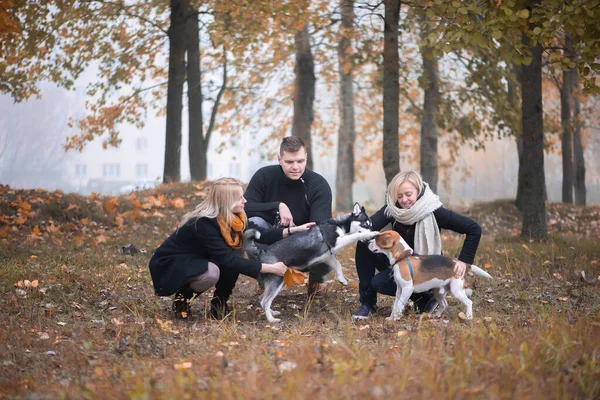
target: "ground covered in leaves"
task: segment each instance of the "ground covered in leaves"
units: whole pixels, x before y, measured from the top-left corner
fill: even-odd
[[[147,266],[152,251],[173,230],[181,216],[205,196],[205,183],[171,185],[122,197],[84,196],[39,190],[21,191],[0,185],[0,398],[191,398],[403,398],[434,396],[438,398],[600,398],[600,372],[600,239],[600,208],[548,204],[549,240],[539,243],[519,238],[520,216],[509,200],[480,204],[461,211],[480,222],[484,232],[476,262],[494,276],[493,281],[467,276],[468,285],[473,288],[474,320],[468,323],[461,318],[462,305],[449,297],[449,308],[440,320],[407,313],[400,322],[386,321],[393,299],[380,297],[380,312],[374,318],[356,323],[349,318],[359,303],[352,247],[339,256],[350,284],[347,288],[329,281],[320,300],[306,302],[306,286],[285,289],[273,304],[282,314],[282,323],[268,325],[259,306],[256,281],[242,277],[232,297],[233,313],[222,322],[204,318],[210,292],[195,300],[192,321],[172,320],[169,300],[154,296]],[[457,235],[443,235],[446,254],[457,253],[461,243]]]

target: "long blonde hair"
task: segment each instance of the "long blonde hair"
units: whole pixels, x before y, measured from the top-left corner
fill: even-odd
[[[230,225],[234,216],[232,209],[239,200],[241,194],[243,194],[243,186],[241,182],[234,178],[221,178],[214,182],[211,186],[208,191],[207,197],[191,211],[183,216],[179,228],[198,219],[203,217],[214,218],[221,216],[224,218],[228,225]]]
[[[400,185],[407,181],[411,182],[416,188],[418,192],[416,196],[420,195],[423,189],[424,185],[422,178],[417,172],[413,171],[408,171],[404,172],[401,172],[394,176],[388,186],[387,191],[387,206],[395,206],[398,199],[397,197],[398,191]]]

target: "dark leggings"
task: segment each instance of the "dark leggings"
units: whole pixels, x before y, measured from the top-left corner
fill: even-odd
[[[377,293],[391,296],[395,296],[397,287],[393,277],[392,271],[389,260],[385,255],[371,252],[365,243],[358,242],[356,248],[356,266],[359,279],[359,288],[361,296],[361,303],[364,297],[375,296],[374,300],[364,299],[368,302],[374,304]],[[417,308],[422,311],[427,304],[433,297],[433,290],[420,293],[413,293],[411,297]],[[370,294],[371,290],[375,293]]]

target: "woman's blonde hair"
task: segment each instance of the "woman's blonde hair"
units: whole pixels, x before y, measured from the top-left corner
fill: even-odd
[[[197,205],[195,209],[186,214],[179,225],[179,228],[202,217],[215,218],[221,215],[230,226],[234,215],[232,210],[238,201],[243,193],[243,186],[241,182],[234,178],[221,178],[214,182],[209,189],[207,196],[201,203]]]
[[[387,188],[388,198],[388,203],[395,205],[397,201],[397,197],[398,191],[400,185],[407,181],[411,182],[418,190],[417,196],[422,192],[424,185],[422,178],[417,172],[413,171],[399,172],[391,181]]]

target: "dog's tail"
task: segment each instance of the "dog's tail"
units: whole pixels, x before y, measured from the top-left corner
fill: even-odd
[[[260,239],[261,235],[261,233],[256,229],[247,229],[243,234],[243,236],[244,240],[251,241],[253,241],[257,239]]]
[[[480,276],[485,277],[489,279],[493,279],[492,276],[485,271],[479,267],[475,265],[471,265],[471,271],[475,274]]]
[[[255,241],[256,239],[260,239],[261,233],[256,229],[247,229],[243,234],[243,248],[246,252],[249,259],[257,260],[259,259],[260,251]]]

